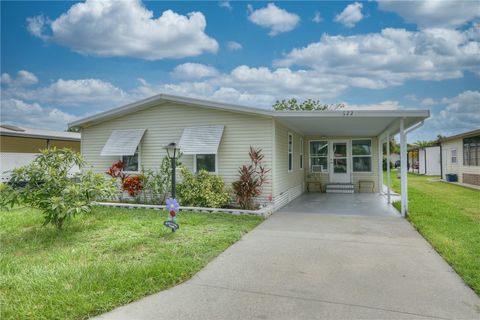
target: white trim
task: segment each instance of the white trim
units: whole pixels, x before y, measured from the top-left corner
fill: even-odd
[[[353,167],[352,158],[352,153],[351,155],[352,150],[351,139],[333,139],[329,141],[329,155],[330,153],[329,160],[329,171],[328,169],[329,177],[329,182],[338,183],[347,183],[345,182],[352,183],[352,165]],[[345,142],[346,148],[346,152],[345,157],[336,157],[337,159],[341,159],[345,158],[347,167],[347,172],[343,173],[334,173],[334,156],[333,145],[336,143],[340,144]],[[344,178],[349,180],[342,181],[344,179],[340,179],[337,181],[333,181],[332,178]]]
[[[137,147],[138,153],[138,170],[136,171],[125,171],[124,169],[124,173],[131,174],[137,174],[141,173],[141,141]],[[128,155],[122,155],[124,156],[119,156],[119,158],[123,163],[123,157],[128,157]]]
[[[304,171],[304,138],[302,137],[300,137],[300,158],[299,156],[300,161],[299,166],[300,170]]]
[[[210,154],[198,154],[199,155],[214,155],[215,157],[215,171],[208,171],[209,173],[218,175],[218,154],[208,153]],[[196,174],[198,173],[197,168],[197,154],[193,154],[193,162],[194,173]]]
[[[450,149],[450,160],[451,164],[457,164],[458,160],[458,156],[457,149]],[[454,157],[453,152],[455,152],[455,156]],[[455,161],[452,160],[455,159]]]
[[[329,149],[329,140],[327,139],[314,139],[312,140],[308,140],[308,149],[309,167],[308,172],[318,174],[318,173],[325,174],[329,174],[329,167],[330,169],[329,162],[329,158],[330,154]],[[315,156],[318,157],[323,157],[327,159],[327,166],[326,171],[319,172],[315,172],[311,170],[312,166],[311,161],[312,156],[311,153],[311,142],[326,142],[327,146],[327,155],[325,156]]]
[[[408,213],[408,195],[407,172],[407,147],[406,134],[404,126],[404,120],[400,118],[400,145],[401,153],[400,151],[401,161],[400,173],[401,183],[401,213],[403,217],[406,217]]]
[[[350,152],[351,158],[351,163],[352,165],[351,172],[357,174],[372,174],[374,173],[373,166],[373,142],[372,138],[353,138],[355,139],[350,139],[351,147],[351,154]],[[358,140],[370,140],[371,155],[353,155],[353,141],[357,141]],[[370,171],[357,171],[359,172],[354,171],[353,162],[353,158],[355,157],[370,157],[371,159],[370,163],[371,163],[370,167]]]
[[[287,141],[287,166],[288,172],[292,172],[293,171],[294,163],[294,151],[293,134],[290,132],[288,132]],[[291,149],[290,146],[290,141],[291,143]],[[291,158],[291,163],[290,161]]]

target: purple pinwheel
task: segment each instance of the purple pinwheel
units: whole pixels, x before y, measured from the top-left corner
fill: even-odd
[[[168,198],[166,201],[166,210],[169,212],[173,211],[177,214],[180,208],[180,206],[179,204],[175,198]]]

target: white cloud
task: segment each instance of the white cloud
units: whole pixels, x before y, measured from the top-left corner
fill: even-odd
[[[183,79],[198,79],[217,76],[219,73],[214,67],[197,63],[184,63],[176,66],[171,74],[174,78]]]
[[[323,20],[321,16],[320,12],[316,11],[314,17],[312,19],[313,22],[318,23],[322,22]]]
[[[436,0],[426,0],[422,1],[379,1],[379,9],[396,13],[408,22],[413,23],[421,27],[455,27],[460,26],[476,18],[480,18],[480,6],[477,1],[454,1],[446,0],[442,1]]]
[[[226,9],[231,10],[233,9],[230,3],[230,1],[226,0],[221,0],[223,1],[219,1],[219,6]]]
[[[368,104],[355,104],[345,103],[345,108],[348,109],[373,110],[395,110],[403,108],[407,108],[403,106],[397,101],[393,100],[387,100],[378,103]]]
[[[399,85],[410,79],[429,80],[439,80],[461,78],[466,70],[480,74],[480,44],[477,40],[476,32],[471,29],[463,31],[444,29],[427,29],[415,32],[398,29],[387,28],[378,33],[347,36],[331,36],[324,34],[319,42],[312,43],[305,47],[292,50],[281,59],[274,62],[276,66],[284,67],[299,66],[308,67],[315,70],[326,78],[346,76],[348,84],[355,87],[372,88],[382,88]]]
[[[437,130],[441,130],[442,135],[450,135],[471,130],[478,129],[480,122],[480,91],[465,91],[452,98],[443,98],[441,102],[446,104],[446,108],[439,112],[439,114],[432,119],[433,125]]]
[[[265,28],[270,28],[269,36],[275,36],[280,33],[287,32],[292,30],[299,24],[300,18],[298,15],[291,13],[283,9],[278,7],[274,3],[269,3],[266,7],[259,9],[255,10],[249,5],[248,9],[250,13],[248,19],[253,23]]]
[[[47,86],[30,87],[34,84],[38,84],[38,78],[32,73],[24,70],[20,70],[15,78],[6,73],[2,75],[2,82],[6,87],[2,92],[2,99],[13,99],[43,103],[59,106],[77,106],[85,104],[91,104],[96,108],[105,106],[109,106],[129,100],[129,97],[127,93],[108,82],[103,81],[99,79],[87,79],[69,80],[59,79]]]
[[[202,12],[191,12],[186,16],[178,14],[170,10],[164,11],[160,17],[154,18],[153,12],[145,8],[140,0],[126,1],[107,0],[103,1],[88,0],[85,2],[77,3],[55,20],[51,21],[41,16],[27,18],[28,28],[32,34],[44,40],[66,46],[79,53],[103,56],[126,56],[154,60],[169,58],[180,58],[199,55],[205,52],[215,52],[219,49],[217,41],[205,34],[206,20]]]
[[[28,103],[24,101],[16,99],[2,99],[1,104],[2,122],[21,126],[37,128],[45,128],[55,130],[63,130],[67,128],[67,123],[75,120],[79,117],[66,113],[56,108],[46,108],[37,103]]]
[[[38,83],[38,79],[35,74],[25,70],[21,70],[19,71],[18,71],[16,76],[17,77],[13,78],[7,73],[3,73],[1,76],[1,83],[10,87],[25,86],[29,86]]]
[[[243,47],[240,43],[233,41],[228,41],[227,44],[227,49],[231,51],[235,51],[243,49]]]
[[[363,7],[363,4],[356,2],[352,4],[350,4],[339,14],[335,17],[335,21],[342,23],[345,27],[351,28],[355,26],[355,24],[362,20],[364,16],[363,15],[361,11]]]

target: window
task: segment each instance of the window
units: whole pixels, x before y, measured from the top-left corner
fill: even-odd
[[[328,141],[310,141],[309,145],[310,165],[310,172],[327,172],[328,166]]]
[[[304,151],[304,142],[303,138],[300,138],[300,169],[303,169],[303,165]]]
[[[293,135],[290,133],[288,133],[288,170],[289,172],[292,171],[293,165]]]
[[[452,164],[456,164],[457,162],[457,151],[458,150],[455,149],[451,150],[451,162]]]
[[[199,154],[195,155],[195,172],[199,172],[201,170],[205,170],[209,172],[216,172],[216,155],[214,154]]]
[[[480,166],[480,136],[473,136],[475,137],[464,138],[463,141],[463,159],[464,157],[463,164],[466,166]]]
[[[122,156],[122,161],[124,165],[124,171],[129,172],[138,172],[139,170],[140,165],[139,156],[139,148],[137,147],[133,156]]]
[[[353,168],[353,172],[372,172],[372,160],[371,139],[366,140],[352,140],[352,152]]]

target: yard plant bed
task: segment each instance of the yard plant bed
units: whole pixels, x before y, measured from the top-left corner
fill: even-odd
[[[0,287],[1,319],[83,319],[105,312],[149,294],[171,287],[188,279],[215,257],[264,220],[257,216],[238,216],[216,213],[209,214],[182,212],[179,216],[180,230],[174,233],[162,225],[168,214],[160,210],[128,209],[97,207],[90,213],[79,215],[67,223],[62,231],[50,226],[42,227],[43,217],[41,213],[29,208],[19,208],[9,211],[0,211],[1,232]]]
[[[480,191],[446,183],[439,181],[439,177],[432,177],[409,174],[408,179],[409,201],[409,220],[414,226],[436,250],[455,270],[476,293],[480,295]],[[392,173],[392,190],[400,192],[400,181]],[[400,203],[393,203],[399,209]]]

